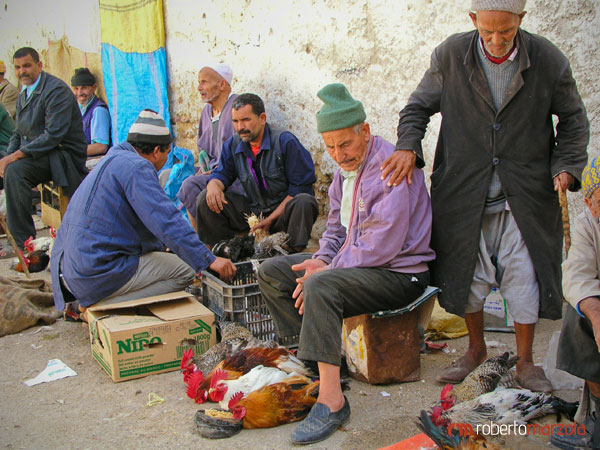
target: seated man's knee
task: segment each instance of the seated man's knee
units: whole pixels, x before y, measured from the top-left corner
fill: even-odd
[[[303,291],[305,295],[310,297],[311,293],[328,291],[332,289],[331,288],[327,279],[327,271],[323,271],[312,275],[305,281],[303,287]]]
[[[270,258],[261,263],[258,270],[258,277],[259,281],[266,281],[276,279],[278,279],[281,274],[280,266],[284,257],[279,257],[275,258]]]

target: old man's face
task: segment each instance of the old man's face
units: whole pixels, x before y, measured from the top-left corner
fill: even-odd
[[[223,78],[211,68],[206,67],[198,72],[198,90],[201,96],[202,102],[209,103],[213,102],[219,95],[222,90],[221,87],[221,82]]]
[[[365,123],[338,130],[321,133],[328,152],[332,159],[345,171],[355,171],[360,167],[366,155],[367,147],[370,137],[370,128],[368,123]]]
[[[520,15],[518,15],[505,11],[477,11],[476,14],[471,12],[470,16],[482,39],[486,50],[491,56],[498,58],[505,56],[512,50],[517,32],[525,12]]]

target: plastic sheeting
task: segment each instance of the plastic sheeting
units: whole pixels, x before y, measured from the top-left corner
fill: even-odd
[[[142,109],[151,109],[161,114],[171,129],[167,91],[168,79],[167,74],[162,0],[135,0],[125,3],[118,0],[101,0],[99,4],[102,46],[101,54],[106,94],[112,121],[112,140],[116,143],[126,140],[128,131]]]

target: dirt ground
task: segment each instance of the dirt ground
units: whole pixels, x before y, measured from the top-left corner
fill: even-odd
[[[261,430],[244,430],[232,438],[214,441],[199,437],[192,418],[199,407],[186,397],[180,372],[171,372],[115,384],[92,358],[86,324],[60,321],[48,327],[34,327],[17,334],[0,338],[0,365],[3,369],[0,384],[0,447],[12,449],[56,448],[77,449],[119,448],[126,449],[202,448],[209,449],[236,448],[269,449],[295,448],[288,441],[295,424]],[[308,447],[318,449],[375,449],[393,444],[419,433],[415,421],[421,409],[431,406],[439,396],[441,386],[434,381],[438,371],[450,363],[466,349],[467,337],[447,341],[452,352],[421,355],[421,381],[403,384],[373,386],[352,380],[347,394],[352,408],[352,418],[343,431],[337,431],[328,441]],[[50,359],[59,359],[76,372],[77,376],[29,387],[23,382],[40,374]],[[542,320],[538,327],[534,351],[535,362],[542,364],[552,333],[560,328],[560,323]],[[549,449],[548,438],[511,436],[498,441],[506,449]],[[486,339],[499,342],[500,346],[489,353],[515,350],[514,335],[505,333],[486,333]],[[569,401],[578,400],[579,390],[555,393]],[[150,393],[158,394],[165,401],[152,407],[147,406]],[[0,259],[0,273],[16,275],[9,267],[10,261]],[[49,271],[33,275],[49,280]],[[554,416],[549,416],[545,421],[554,422]]]

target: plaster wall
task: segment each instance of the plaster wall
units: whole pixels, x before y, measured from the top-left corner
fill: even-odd
[[[344,82],[353,95],[364,103],[372,131],[394,143],[398,114],[428,66],[431,52],[449,34],[474,28],[468,15],[469,0],[418,0],[414,1],[350,0],[342,3],[325,0],[292,0],[285,2],[254,0],[210,1],[195,3],[166,0],[165,18],[171,87],[171,107],[180,143],[192,149],[201,105],[196,89],[197,72],[205,60],[223,61],[231,65],[234,73],[233,92],[256,92],[266,101],[268,120],[293,131],[314,155],[324,173],[332,173],[334,166],[327,156],[321,161],[323,147],[317,134],[314,114],[321,106],[315,92],[329,82]],[[596,87],[600,85],[600,58],[596,50],[600,45],[597,31],[600,27],[600,2],[592,0],[529,0],[522,28],[546,36],[558,46],[569,58],[592,124],[591,154],[600,154],[600,93]],[[431,163],[440,117],[433,117],[424,145],[427,159]]]
[[[5,0],[0,2],[0,59],[6,63],[8,71],[6,76],[15,86],[17,82],[14,72],[10,70],[13,54],[20,47],[29,46],[34,48],[40,52],[48,47],[49,41],[57,41],[66,36],[70,45],[84,52],[100,53],[100,28],[98,0],[54,0],[50,1],[30,0]]]
[[[224,61],[232,66],[234,73],[233,87],[235,92],[255,92],[265,100],[269,121],[292,130],[313,154],[319,173],[318,191],[324,193],[335,167],[324,151],[316,126],[314,115],[321,105],[315,93],[325,84],[336,81],[345,83],[356,98],[362,100],[373,132],[394,143],[398,114],[428,66],[431,50],[451,33],[473,29],[468,14],[469,0],[348,0],[342,3],[329,0],[230,0],[226,2],[215,0],[164,0],[167,54],[169,67],[171,112],[178,145],[194,149],[197,123],[202,106],[196,89],[198,69],[208,60]],[[600,46],[600,0],[529,0],[522,28],[544,35],[556,44],[569,58],[592,125],[592,137],[589,150],[594,157],[600,153],[600,57],[597,50]],[[26,44],[44,50],[50,41],[67,37],[70,45],[86,52],[100,52],[98,0],[55,0],[48,2],[33,0],[0,0],[0,57],[10,66],[13,51]],[[433,117],[423,145],[430,170],[440,117]],[[15,83],[14,74],[9,70],[7,77]]]

